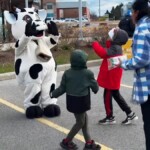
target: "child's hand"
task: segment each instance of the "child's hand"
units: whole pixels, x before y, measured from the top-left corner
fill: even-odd
[[[121,56],[119,56],[113,57],[108,59],[108,69],[110,70],[115,68],[120,67],[123,61],[127,60],[127,56],[125,55]]]
[[[118,63],[113,65],[116,67],[120,67],[122,63],[122,62],[121,58],[118,58]]]

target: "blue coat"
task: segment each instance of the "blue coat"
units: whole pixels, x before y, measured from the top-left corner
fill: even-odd
[[[150,95],[150,18],[149,18],[145,16],[138,21],[134,34],[133,39],[133,45],[132,49],[133,57],[130,59],[124,62],[123,62],[121,66],[126,70],[134,70],[133,96],[133,101],[141,104],[142,103],[146,102],[148,99],[148,95]]]

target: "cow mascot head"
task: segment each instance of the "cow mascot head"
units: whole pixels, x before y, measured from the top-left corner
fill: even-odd
[[[44,21],[46,17],[46,10],[41,10],[35,11],[34,8],[29,8],[19,9],[17,8],[14,12],[4,11],[5,18],[10,25],[11,23],[12,34],[16,40],[15,51],[15,68],[16,78],[20,86],[23,90],[24,94],[24,106],[26,111],[26,117],[31,119],[34,118],[38,118],[43,116],[50,117],[54,117],[60,115],[60,108],[57,104],[57,99],[49,97],[49,93],[55,89],[56,79],[57,78],[56,65],[52,54],[50,50],[53,47],[57,44],[60,36],[56,25],[53,21],[47,24]]]

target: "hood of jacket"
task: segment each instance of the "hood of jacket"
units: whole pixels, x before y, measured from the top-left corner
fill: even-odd
[[[88,57],[88,55],[82,50],[77,50],[73,51],[70,58],[71,68],[76,69],[83,69],[87,68],[87,64],[86,64]]]

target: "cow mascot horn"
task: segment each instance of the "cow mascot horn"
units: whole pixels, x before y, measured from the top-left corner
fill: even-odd
[[[43,115],[47,117],[54,117],[60,115],[60,108],[57,104],[57,99],[49,97],[49,93],[55,89],[56,80],[57,76],[56,68],[56,64],[50,49],[57,45],[60,35],[57,28],[56,24],[53,22],[46,24],[44,21],[46,17],[46,10],[41,10],[35,11],[34,8],[29,8],[19,9],[17,8],[15,12],[4,11],[4,15],[8,23],[11,24],[12,34],[16,40],[15,49],[15,68],[16,78],[21,89],[23,89],[24,95],[24,105],[25,109],[26,117],[30,119],[42,117]]]

